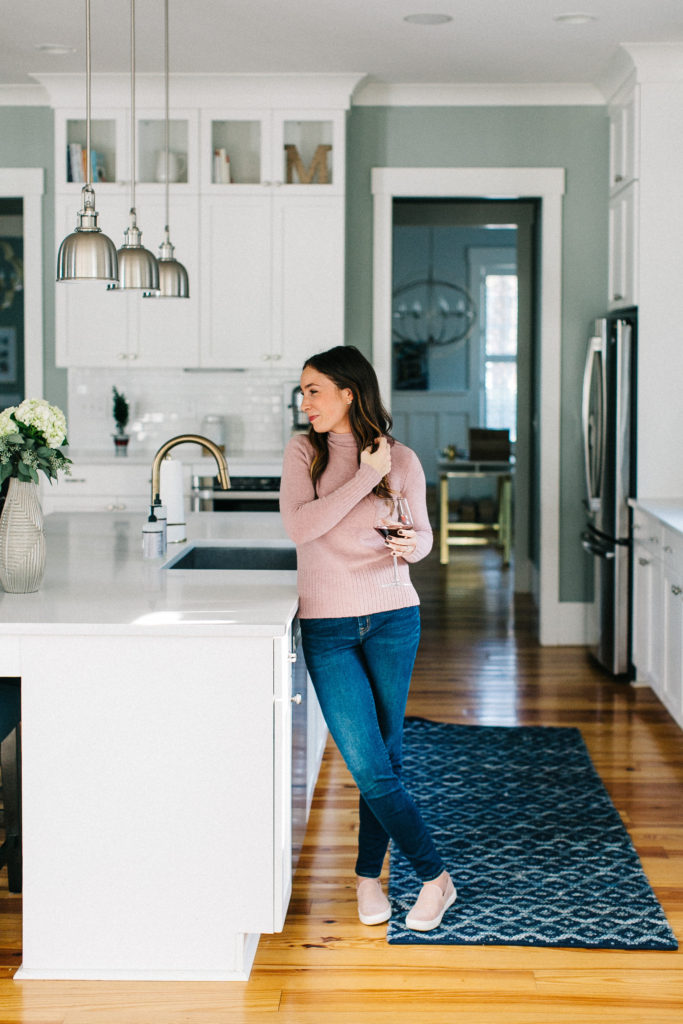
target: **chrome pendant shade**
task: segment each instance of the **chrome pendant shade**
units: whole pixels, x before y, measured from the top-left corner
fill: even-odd
[[[131,200],[129,224],[124,233],[124,244],[118,251],[119,289],[139,289],[156,292],[159,286],[159,271],[156,257],[142,245],[142,233],[138,227],[135,200],[136,160],[135,137],[136,130],[135,119],[135,0],[131,0],[130,6],[131,64],[131,103],[130,107],[131,121]]]
[[[117,253],[113,242],[98,226],[94,190],[91,183],[92,162],[91,151],[91,57],[90,0],[86,1],[86,183],[82,190],[82,207],[77,216],[77,228],[61,242],[57,262],[57,282],[73,280],[93,280],[98,279],[116,283],[118,276]]]
[[[129,225],[124,234],[124,244],[117,252],[119,272],[119,287],[123,289],[140,289],[156,292],[159,287],[159,268],[157,260],[153,253],[144,247],[141,242],[142,234],[137,225],[135,208],[131,208]]]
[[[185,267],[173,257],[175,249],[170,240],[168,226],[165,230],[165,239],[159,247],[158,267],[159,271],[159,287],[157,292],[146,293],[143,297],[174,298],[189,298],[189,279]]]
[[[91,185],[87,184],[82,191],[83,207],[77,214],[78,220],[76,229],[62,241],[59,249],[57,263],[57,281],[96,279],[112,282],[118,281],[118,267],[117,252],[113,242],[97,225],[97,213],[95,209],[95,195]]]

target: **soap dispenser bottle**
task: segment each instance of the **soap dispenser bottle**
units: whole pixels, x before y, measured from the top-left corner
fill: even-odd
[[[163,557],[164,553],[163,542],[163,527],[160,521],[155,517],[154,506],[151,506],[149,517],[142,530],[142,548],[143,558],[148,559]]]

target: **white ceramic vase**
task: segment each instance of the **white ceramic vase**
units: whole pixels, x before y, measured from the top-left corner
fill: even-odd
[[[0,583],[7,593],[31,593],[40,589],[45,567],[45,546],[43,516],[36,484],[19,480],[13,477],[9,481],[9,487],[0,519]]]

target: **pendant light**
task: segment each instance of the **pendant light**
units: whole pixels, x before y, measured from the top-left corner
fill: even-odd
[[[86,10],[86,182],[82,190],[82,209],[77,213],[78,221],[76,229],[62,241],[58,252],[57,269],[57,281],[99,279],[116,283],[118,279],[117,254],[113,241],[98,228],[94,189],[91,182],[92,166],[91,143],[91,61],[90,0],[86,0],[85,6]]]
[[[119,277],[119,288],[124,289],[142,289],[157,291],[159,284],[159,273],[157,261],[154,255],[141,244],[142,233],[137,225],[137,217],[135,203],[135,185],[136,163],[135,140],[136,135],[135,112],[135,0],[131,0],[130,8],[131,12],[131,204],[129,225],[124,232],[124,244],[118,251]]]
[[[168,297],[189,298],[189,281],[187,272],[184,266],[174,258],[174,246],[170,243],[169,220],[169,53],[168,0],[164,0],[164,35],[165,117],[164,135],[165,157],[165,218],[164,239],[159,248],[158,266],[159,270],[159,292],[145,292],[143,298],[155,297],[164,298]]]

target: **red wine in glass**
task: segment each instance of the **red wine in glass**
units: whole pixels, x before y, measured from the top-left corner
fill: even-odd
[[[413,525],[412,517],[407,499],[397,496],[394,500],[392,513],[387,517],[389,522],[374,528],[385,538],[389,536],[399,537],[403,529],[411,529]],[[397,555],[392,551],[393,561],[393,575],[392,580],[382,586],[410,586],[409,582],[402,581],[399,577]]]

